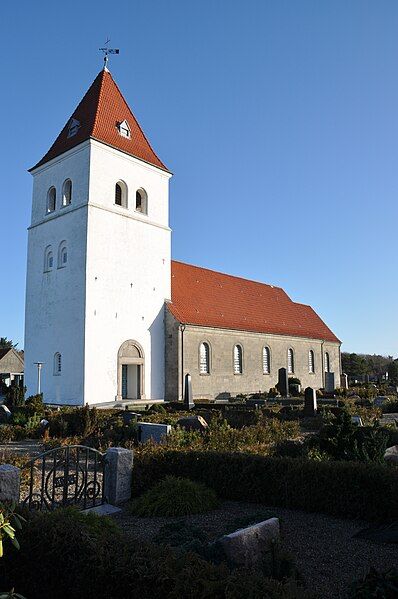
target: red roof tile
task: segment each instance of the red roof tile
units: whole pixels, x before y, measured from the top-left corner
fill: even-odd
[[[168,306],[170,311],[179,322],[201,326],[303,337],[339,342],[337,338],[310,306],[293,302],[281,288],[232,276],[172,260],[172,301]]]
[[[162,169],[167,170],[153,150],[109,71],[104,69],[99,73],[50,149],[45,155],[31,170],[42,165],[90,138],[95,139]],[[125,120],[129,123],[131,135],[128,139],[120,135],[117,125]],[[80,128],[74,136],[68,138],[69,124],[72,118],[80,122]]]

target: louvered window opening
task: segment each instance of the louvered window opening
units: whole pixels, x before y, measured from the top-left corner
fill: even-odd
[[[327,353],[325,353],[325,372],[330,372],[330,361],[329,354]]]
[[[122,189],[120,185],[118,184],[116,184],[115,189],[115,204],[121,206],[122,204]]]
[[[309,373],[314,373],[315,371],[314,357],[314,353],[311,349],[309,352],[308,358],[309,364]]]

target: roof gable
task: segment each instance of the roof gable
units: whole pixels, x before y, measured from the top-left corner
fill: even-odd
[[[172,261],[172,300],[168,307],[176,319],[183,323],[211,327],[312,338],[338,342],[339,340],[310,306],[293,302],[283,289],[265,284],[174,261]]]
[[[33,170],[87,140],[93,138],[166,171],[168,170],[155,153],[109,71],[105,69],[99,73],[57,138],[49,150],[44,156],[31,170]],[[129,123],[130,133],[128,137],[121,135],[119,125],[125,121]]]

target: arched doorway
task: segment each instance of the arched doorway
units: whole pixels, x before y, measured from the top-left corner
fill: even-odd
[[[145,399],[144,379],[144,369],[145,363],[143,350],[140,344],[133,340],[128,340],[123,343],[119,349],[118,354],[117,377],[117,399],[120,400],[124,399],[128,400],[133,399]]]

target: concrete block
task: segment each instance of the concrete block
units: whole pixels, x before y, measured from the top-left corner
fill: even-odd
[[[106,450],[105,461],[105,497],[108,502],[113,505],[118,505],[127,502],[131,497],[132,474],[133,462],[133,451],[123,448],[117,448],[113,447]]]
[[[0,501],[12,501],[19,502],[20,488],[20,469],[16,467],[9,464],[2,464],[0,467]]]

